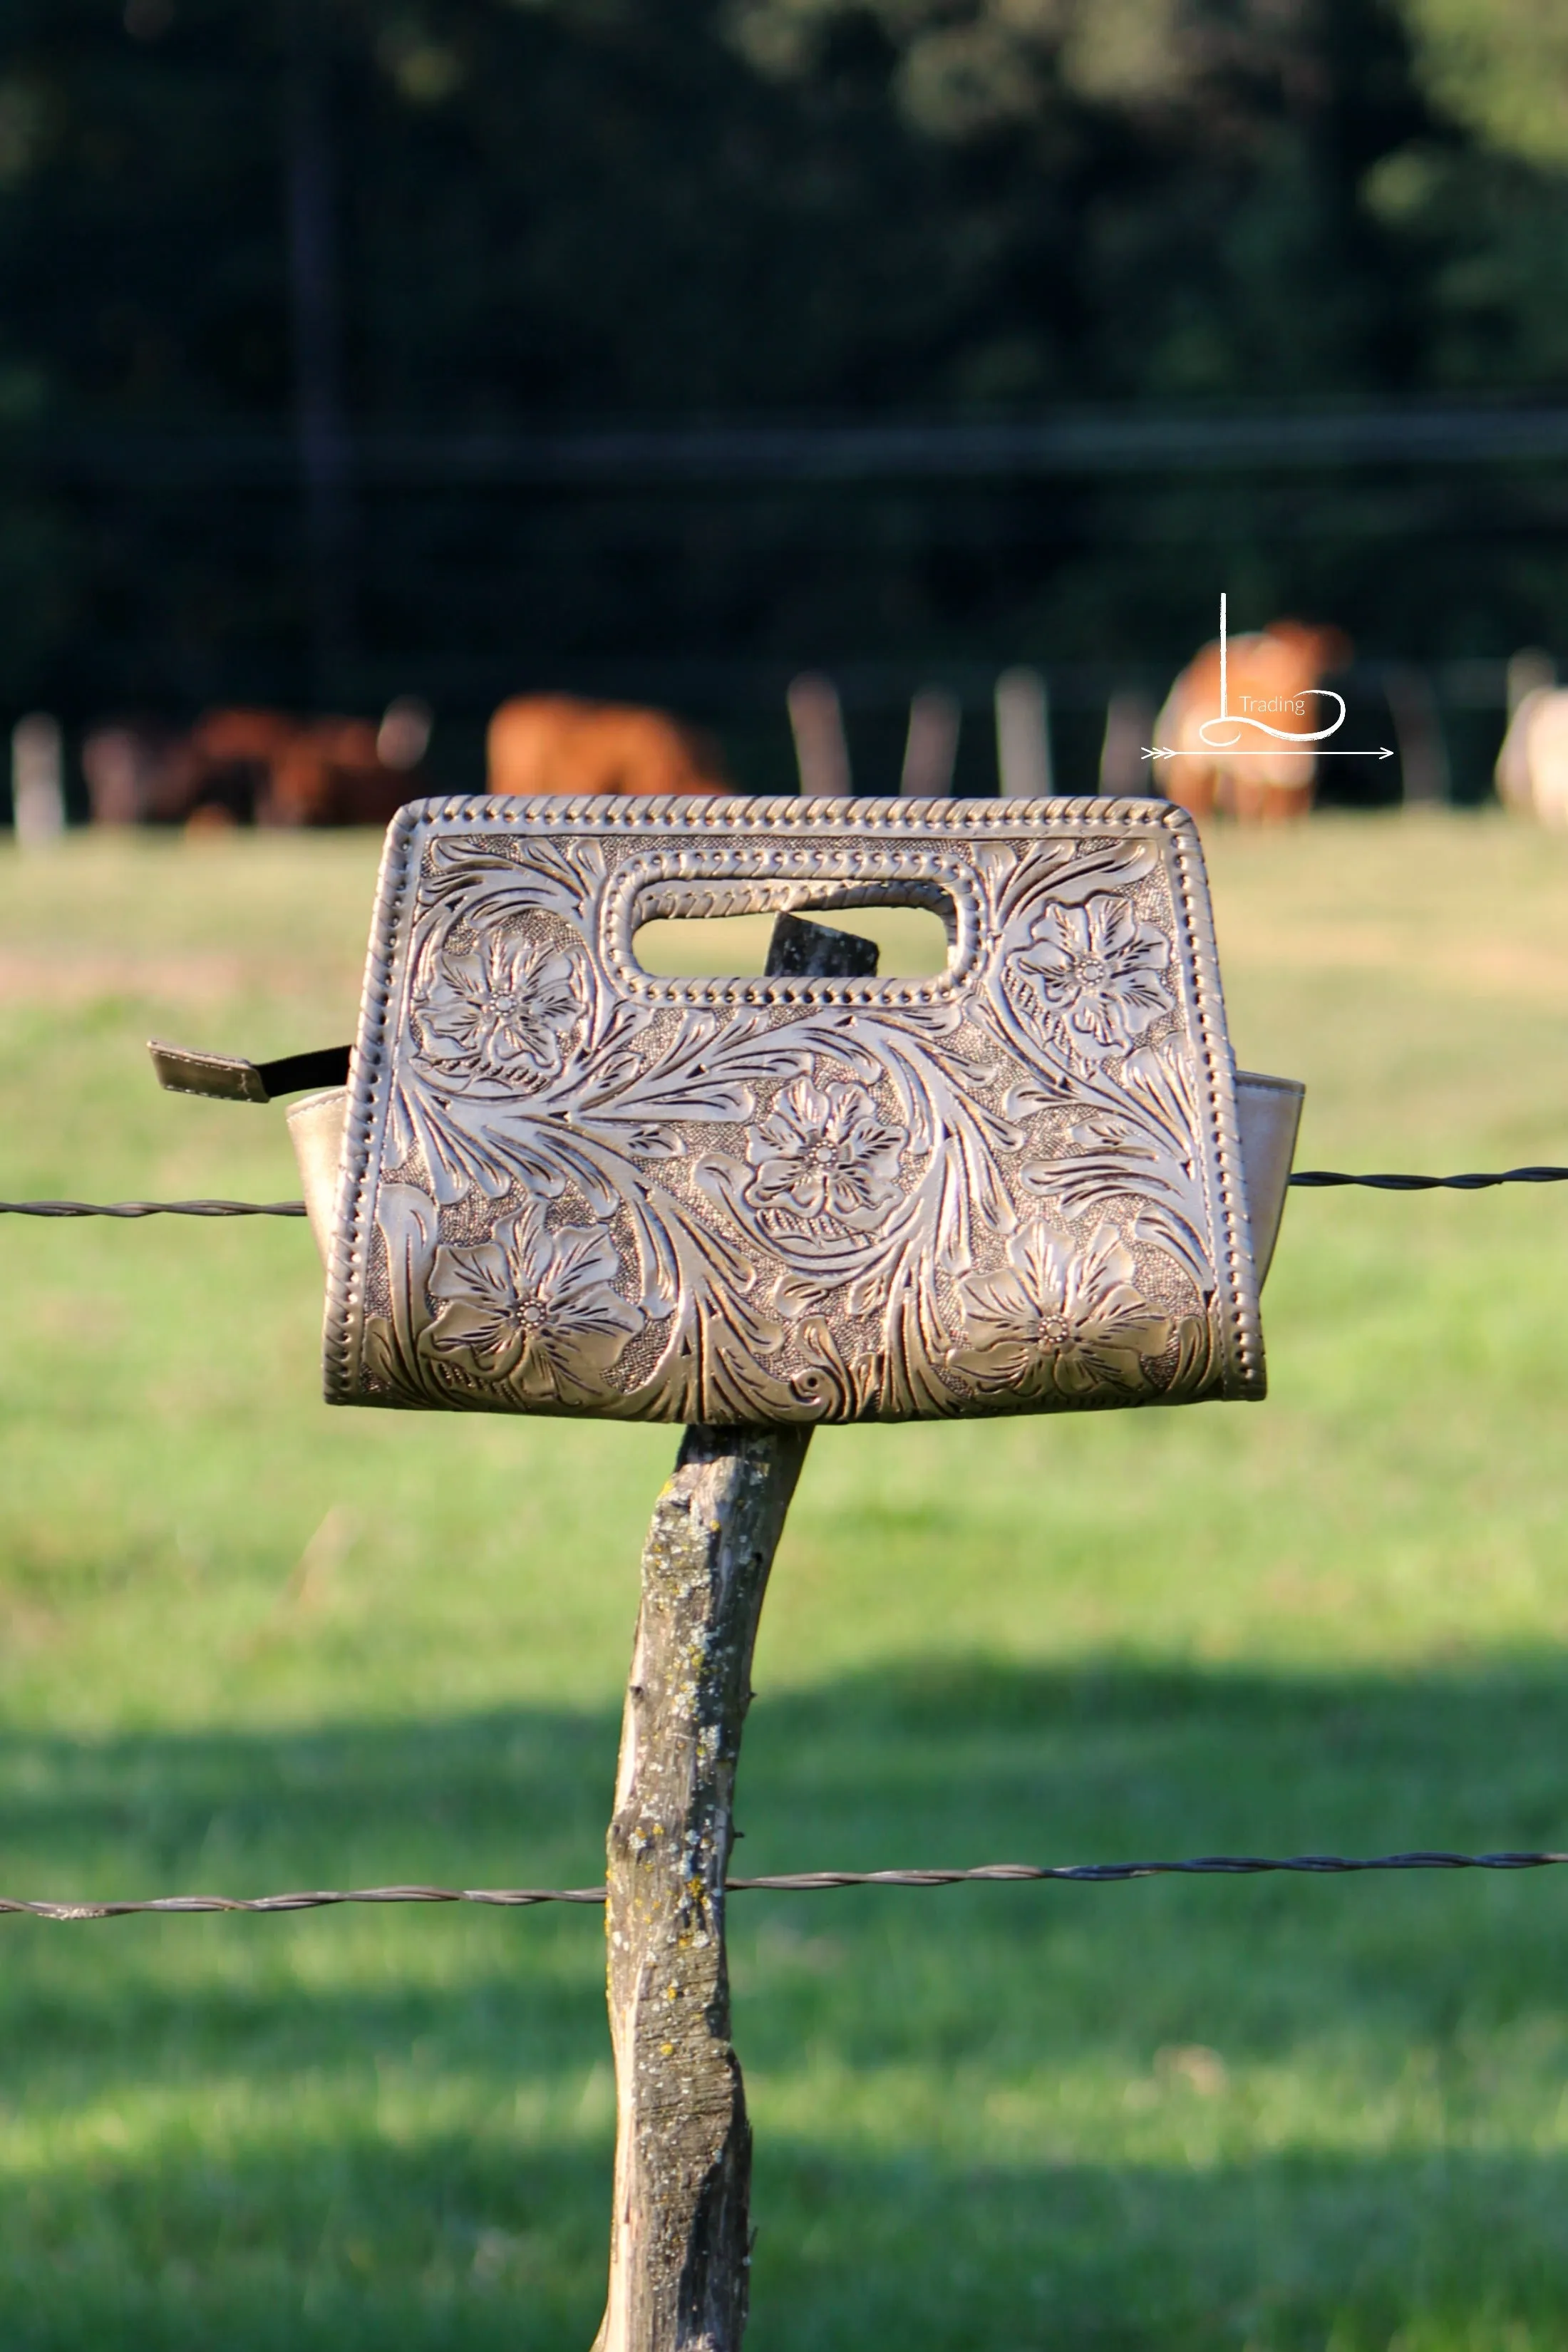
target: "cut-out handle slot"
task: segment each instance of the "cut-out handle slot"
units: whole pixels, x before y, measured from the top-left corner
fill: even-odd
[[[649,976],[747,978],[764,974],[774,919],[771,912],[727,916],[697,914],[647,920],[635,929],[631,950],[640,969]],[[947,929],[940,916],[927,907],[879,906],[834,909],[830,918],[833,928],[873,940],[879,950],[879,978],[925,979],[941,976],[949,967],[950,945]]]

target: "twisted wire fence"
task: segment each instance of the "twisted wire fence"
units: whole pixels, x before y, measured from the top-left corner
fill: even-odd
[[[307,1213],[302,1200],[260,1203],[212,1199],[95,1203],[66,1200],[0,1201],[0,1213],[47,1219],[101,1217],[132,1221],[160,1215],[215,1218],[255,1216],[304,1218]],[[1405,1193],[1442,1189],[1473,1192],[1509,1184],[1544,1184],[1568,1181],[1568,1167],[1540,1165],[1499,1171],[1466,1172],[1440,1176],[1391,1172],[1358,1173],[1321,1170],[1294,1171],[1288,1180],[1292,1188],[1322,1189],[1354,1187]]]
[[[961,1885],[1042,1883],[1116,1884],[1157,1877],[1247,1877],[1273,1873],[1324,1876],[1394,1872],[1526,1871],[1568,1864],[1568,1852],[1510,1851],[1468,1854],[1438,1850],[1415,1850],[1370,1858],[1313,1853],[1279,1858],[1237,1855],[1058,1865],[999,1864],[970,1867],[800,1873],[726,1879],[726,1893],[763,1892],[805,1894],[867,1888],[931,1889]],[[307,1890],[252,1897],[196,1895],[121,1900],[67,1902],[0,1897],[0,1912],[62,1924],[132,1916],[185,1916],[219,1913],[282,1914],[348,1906],[462,1904],[514,1910],[546,1905],[604,1906],[605,1887],[467,1889],[410,1884],[350,1890]]]

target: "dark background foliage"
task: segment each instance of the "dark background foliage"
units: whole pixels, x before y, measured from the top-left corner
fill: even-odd
[[[1206,464],[1148,456],[1136,468],[821,463],[821,427],[1149,414],[1154,420],[1558,395],[1568,368],[1568,187],[1556,161],[1444,110],[1416,0],[6,0],[0,90],[0,697],[73,717],[252,696],[342,706],[422,689],[461,737],[500,692],[547,684],[652,696],[719,718],[762,782],[774,755],[747,732],[801,662],[826,663],[868,714],[934,673],[977,698],[1005,661],[1045,663],[1069,725],[1122,676],[1157,685],[1211,626],[1221,585],[1241,626],[1290,609],[1347,626],[1363,655],[1452,666],[1568,635],[1561,480],[1542,463]],[[805,458],[715,457],[711,431],[750,422],[803,427]],[[641,434],[563,458],[541,435]]]

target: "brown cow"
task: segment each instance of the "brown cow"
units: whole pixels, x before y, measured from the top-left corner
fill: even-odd
[[[1153,742],[1173,748],[1177,756],[1156,763],[1157,789],[1201,819],[1220,813],[1247,823],[1280,821],[1305,815],[1311,806],[1316,764],[1310,744],[1297,749],[1245,724],[1220,725],[1220,642],[1204,647],[1175,680],[1155,726]],[[1335,704],[1316,688],[1325,673],[1346,666],[1352,652],[1348,639],[1337,630],[1281,619],[1259,632],[1228,639],[1226,708],[1233,723],[1251,716],[1281,730],[1304,735],[1319,731],[1334,719]]]
[[[275,771],[294,740],[301,723],[287,714],[263,709],[220,709],[202,714],[184,740],[184,759],[174,761],[163,802],[150,812],[155,821],[180,821],[198,826],[263,822],[262,811],[269,800]]]
[[[406,802],[421,797],[428,788],[419,768],[430,730],[428,714],[411,702],[393,703],[378,727],[366,719],[321,718],[300,726],[271,767],[267,790],[257,809],[258,824],[289,827],[365,825],[384,826]]]
[[[732,791],[717,745],[700,730],[657,710],[591,702],[562,695],[514,698],[498,708],[490,722],[487,741],[489,790],[505,795],[619,793],[635,795],[721,793]]]
[[[429,710],[411,698],[398,698],[379,722],[340,717],[307,719],[267,709],[229,708],[208,711],[184,731],[145,722],[124,721],[93,730],[84,741],[82,758],[96,822],[210,826],[253,824],[272,829],[386,824],[400,806],[426,789],[419,771],[430,731]]]

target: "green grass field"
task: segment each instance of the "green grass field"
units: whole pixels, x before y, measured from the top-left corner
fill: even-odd
[[[1272,1395],[1263,1407],[823,1433],[807,1466],[764,1619],[741,1789],[745,1870],[1568,1842],[1568,1534],[1557,1498],[1568,1391],[1568,1194],[1542,1188],[1466,1197],[1295,1196],[1265,1302]],[[736,1898],[736,2024],[757,2126],[755,2352],[1559,2352],[1568,2336],[1568,1873],[1510,1876],[1064,1886]],[[379,1882],[583,1883],[599,1876],[641,1536],[674,1433],[589,1424],[328,1412],[316,1400],[320,1273],[303,1225],[43,1224],[0,1222],[0,1892],[59,1897]],[[613,2110],[596,1912],[391,1911],[51,1927],[0,1921],[0,2344],[21,2352],[587,2352],[602,2299]],[[1215,839],[1214,889],[1238,1057],[1309,1081],[1302,1165],[1459,1167],[1568,1158],[1568,841],[1459,818],[1320,822],[1303,835]],[[296,1192],[281,1113],[160,1097],[142,1051],[148,1032],[264,1055],[350,1034],[377,848],[361,840],[150,845],[81,839],[52,859],[0,862],[0,1194],[91,1197]]]

